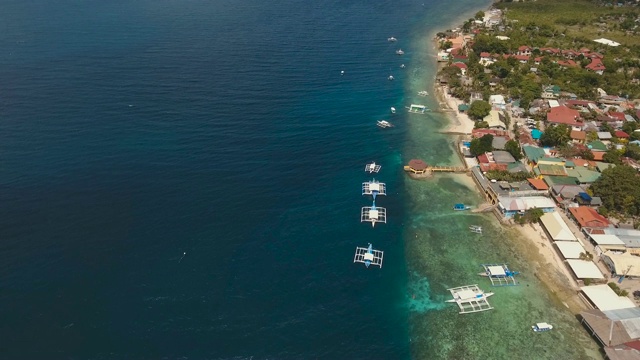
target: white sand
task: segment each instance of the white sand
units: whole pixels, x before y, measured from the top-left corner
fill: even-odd
[[[469,118],[467,114],[458,112],[458,105],[462,104],[463,101],[447,94],[446,89],[442,86],[439,90],[439,100],[443,101],[441,105],[444,111],[446,111],[449,116],[451,123],[448,127],[443,130],[444,133],[471,134],[474,127],[474,121]]]

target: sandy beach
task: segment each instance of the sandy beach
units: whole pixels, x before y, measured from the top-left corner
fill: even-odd
[[[450,125],[441,131],[444,133],[451,134],[463,134],[467,135],[471,133],[474,127],[474,121],[469,118],[465,113],[461,113],[457,111],[459,105],[464,102],[446,93],[446,87],[440,86],[436,86],[435,93],[440,107],[440,111],[446,113],[450,120]]]

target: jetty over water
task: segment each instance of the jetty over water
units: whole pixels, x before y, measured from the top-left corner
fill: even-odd
[[[429,165],[422,160],[418,159],[412,159],[408,165],[404,166],[404,171],[408,172],[411,175],[418,177],[426,177],[430,176],[434,173],[441,173],[445,172],[454,173],[465,173],[470,170],[463,166],[439,166]]]

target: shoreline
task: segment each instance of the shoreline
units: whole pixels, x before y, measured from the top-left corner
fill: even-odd
[[[553,242],[546,235],[540,224],[529,224],[521,226],[503,224],[498,218],[492,216],[498,226],[505,231],[513,233],[514,237],[527,239],[517,244],[519,255],[523,256],[529,264],[535,267],[535,275],[554,298],[561,303],[574,315],[588,309],[587,305],[580,298],[578,294],[580,288],[553,246]],[[474,121],[470,119],[468,115],[457,111],[458,107],[463,101],[447,94],[447,86],[438,84],[434,77],[432,89],[440,111],[446,114],[449,123],[439,132],[448,136],[465,135],[470,135],[474,127]],[[434,33],[431,38],[432,50],[437,54],[439,47]],[[461,28],[459,18],[450,28]],[[485,200],[474,181],[473,182],[473,188]],[[494,6],[492,4],[477,11],[488,11]],[[443,66],[438,62],[436,56],[436,68],[438,72]]]

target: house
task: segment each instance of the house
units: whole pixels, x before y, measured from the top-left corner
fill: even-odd
[[[571,109],[565,106],[559,106],[557,107],[551,108],[547,114],[547,121],[551,123],[558,124],[563,124],[579,128],[582,124],[578,121],[579,117],[579,113],[577,110]]]
[[[505,137],[495,136],[494,136],[492,141],[492,145],[493,149],[500,150],[504,150],[505,148],[506,143],[509,139]]]
[[[460,69],[461,73],[464,77],[465,74],[466,76],[467,66],[465,63],[461,62],[455,62],[450,66]]]
[[[542,158],[546,156],[546,154],[542,148],[535,146],[524,145],[522,148],[526,158],[528,159],[529,163],[535,164]]]
[[[502,109],[506,106],[506,102],[503,95],[491,95],[489,98],[489,103],[493,106],[491,107]]]
[[[608,148],[606,144],[601,141],[592,141],[587,144],[588,148],[594,152],[604,152],[608,151]]]
[[[517,55],[521,55],[530,56],[532,51],[532,48],[528,46],[524,45],[518,48]]]
[[[598,139],[604,142],[606,141],[610,141],[612,138],[613,137],[610,132],[597,132]]]
[[[559,97],[560,91],[561,90],[559,86],[555,85],[546,85],[548,86],[543,86],[543,91],[542,89],[541,97],[544,99],[555,99]]]
[[[586,139],[586,132],[577,130],[572,130],[570,134],[570,139],[571,137],[572,142],[577,143],[584,143]]]
[[[546,213],[555,211],[555,203],[547,197],[541,196],[515,197],[509,196],[498,196],[498,208],[504,217],[508,219],[511,218],[517,214],[523,215],[526,210],[537,208]]]
[[[605,217],[601,215],[594,209],[589,207],[583,206],[573,207],[569,208],[570,213],[580,226],[582,228],[597,229],[601,229],[609,227],[610,225],[609,221]]]
[[[505,151],[493,151],[492,153],[494,161],[499,164],[504,164],[515,163],[516,161],[515,159],[509,152]]]
[[[615,137],[617,137],[619,139],[623,139],[628,140],[630,137],[630,135],[623,131],[619,130],[617,131],[615,131]]]
[[[569,106],[567,107],[573,108],[581,112],[588,112],[590,111],[589,104],[591,104],[595,105],[595,102],[586,100],[566,100],[565,102],[564,100],[564,105]]]
[[[607,68],[606,67],[599,58],[592,58],[590,64],[584,67],[585,69],[590,70],[594,72],[599,75],[602,75]]]
[[[573,67],[579,67],[579,66],[576,62],[572,60],[565,60],[567,61],[560,60],[556,61],[556,62],[559,66],[564,68]]]
[[[480,57],[479,63],[485,67],[494,63],[495,61],[495,59],[490,53],[486,52],[481,52]]]
[[[488,123],[490,129],[497,129],[506,130],[506,126],[504,122],[501,120],[501,116],[499,111],[495,110],[491,110],[489,114],[482,120]]]

